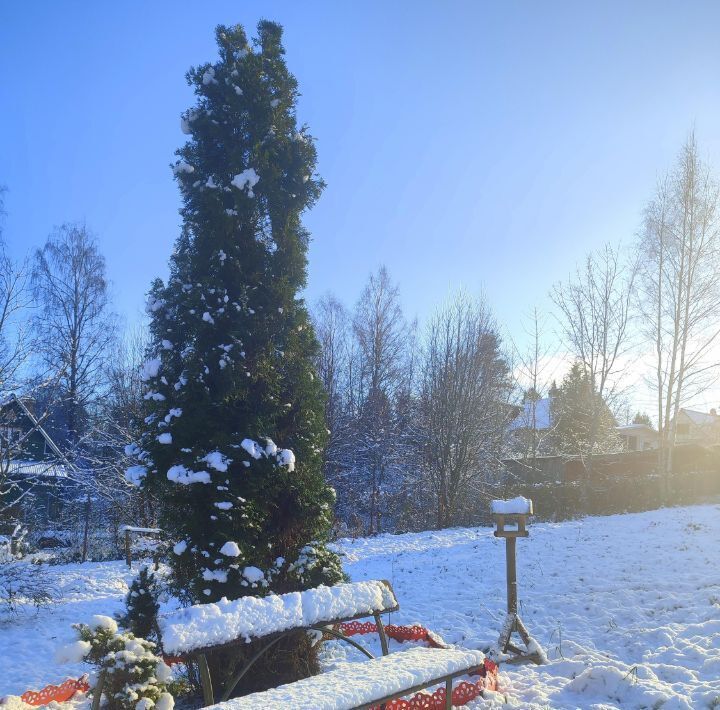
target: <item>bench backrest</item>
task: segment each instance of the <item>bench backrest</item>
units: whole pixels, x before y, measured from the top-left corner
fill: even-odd
[[[216,603],[195,605],[161,615],[158,619],[164,652],[170,655],[181,655],[239,642],[249,642],[280,632],[336,623],[397,610],[399,606],[391,585],[385,580],[339,584],[331,587],[322,586],[305,591],[264,597],[247,596],[231,601],[224,599]]]

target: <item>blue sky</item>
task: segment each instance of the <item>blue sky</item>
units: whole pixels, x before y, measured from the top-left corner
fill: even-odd
[[[547,289],[591,249],[608,240],[631,242],[657,178],[672,162],[690,128],[695,127],[703,154],[720,167],[720,2],[223,2],[5,2],[0,7],[0,184],[7,184],[5,236],[18,256],[40,245],[55,223],[82,220],[96,233],[107,259],[118,311],[132,321],[139,318],[150,279],[166,273],[166,263],[179,229],[179,195],[168,166],[183,139],[178,116],[193,100],[183,76],[190,66],[216,58],[213,33],[216,23],[243,23],[250,32],[261,16],[283,23],[288,62],[302,89],[299,114],[318,139],[319,170],[329,187],[306,221],[313,234],[307,295],[312,299],[329,289],[353,304],[369,272],[384,262],[400,285],[407,314],[423,317],[457,285],[485,292],[506,330],[519,335],[521,317],[535,305],[546,306]]]

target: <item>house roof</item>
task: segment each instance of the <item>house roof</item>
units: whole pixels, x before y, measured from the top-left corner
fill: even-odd
[[[1,408],[13,402],[17,404],[23,413],[30,421],[34,430],[38,431],[46,442],[48,447],[61,463],[61,465],[71,471],[76,469],[68,460],[50,436],[23,401],[17,395],[13,393],[0,405]],[[41,465],[47,465],[42,462],[37,462]]]
[[[657,431],[652,427],[646,424],[638,423],[623,425],[615,427],[617,432],[623,435],[630,435],[637,433],[651,434],[657,436]]]
[[[720,417],[713,414],[683,408],[679,411],[685,414],[695,425],[702,426],[713,425],[720,422]]]
[[[72,469],[63,464],[53,460],[43,461],[29,461],[14,459],[8,463],[8,474],[12,476],[27,477],[68,478]]]
[[[552,425],[551,406],[551,397],[545,397],[534,402],[535,408],[535,429],[540,430],[545,430],[550,429]],[[523,404],[523,410],[509,425],[509,430],[516,430],[526,428],[532,428],[533,424],[533,402],[528,401]]]

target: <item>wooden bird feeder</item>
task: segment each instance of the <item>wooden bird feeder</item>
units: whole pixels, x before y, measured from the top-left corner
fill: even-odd
[[[545,655],[541,648],[528,632],[518,613],[517,575],[516,564],[516,544],[517,538],[530,536],[527,527],[527,517],[533,514],[532,500],[519,497],[508,501],[492,501],[493,518],[497,527],[493,536],[506,539],[507,615],[498,642],[498,651],[503,654],[510,654],[510,658],[506,659],[506,663],[519,663],[530,661],[539,664],[544,663]],[[513,644],[511,638],[513,633],[518,633],[525,647],[525,651]]]

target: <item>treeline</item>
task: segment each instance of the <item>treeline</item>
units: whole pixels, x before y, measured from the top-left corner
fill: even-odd
[[[512,457],[530,460],[552,453],[586,458],[589,478],[593,454],[619,450],[615,425],[622,421],[628,400],[628,373],[642,370],[655,404],[637,420],[656,424],[660,443],[659,460],[668,499],[677,412],[717,380],[720,309],[720,229],[718,185],[691,135],[673,168],[659,182],[635,241],[624,248],[608,245],[589,255],[566,280],[551,287],[552,313],[531,312],[522,348],[504,339],[486,300],[460,291],[420,325],[404,316],[397,287],[385,267],[370,276],[356,302],[349,307],[330,294],[313,304],[312,313],[318,343],[317,372],[325,387],[328,442],[325,454],[325,474],[337,491],[337,531],[363,534],[471,523],[507,480],[502,462]],[[125,447],[139,428],[143,388],[139,370],[147,353],[143,328],[125,333],[111,303],[105,260],[87,227],[68,223],[53,231],[43,246],[20,262],[10,259],[0,232],[0,397],[16,394],[32,404],[34,415],[61,448],[78,493],[56,524],[73,532],[82,556],[86,555],[95,529],[99,537],[123,523],[153,524],[153,505],[125,483]],[[13,421],[2,421],[5,433],[0,439],[0,517],[6,523],[45,512],[32,492],[47,479],[19,482],[12,474],[12,462],[22,456],[23,438],[12,435]],[[554,380],[558,352],[568,356],[567,374],[559,383]]]
[[[683,147],[675,165],[659,182],[635,241],[626,247],[609,244],[588,255],[567,280],[551,287],[552,314],[533,310],[527,326],[527,345],[519,348],[503,339],[486,301],[461,293],[434,314],[425,328],[406,322],[397,290],[384,267],[371,277],[355,306],[351,311],[330,294],[315,304],[314,319],[320,346],[318,369],[328,394],[326,414],[331,437],[326,456],[326,474],[337,490],[340,527],[363,533],[475,522],[487,499],[512,483],[502,461],[522,457],[530,467],[539,456],[560,455],[584,459],[581,493],[588,496],[594,455],[622,450],[616,426],[627,421],[633,374],[644,373],[644,386],[656,403],[650,413],[638,411],[632,421],[657,425],[662,500],[670,500],[675,423],[679,410],[716,383],[720,371],[717,345],[720,332],[720,229],[718,185],[691,135]],[[554,379],[559,352],[568,360],[567,372],[560,383]]]
[[[52,231],[43,246],[20,261],[10,258],[0,229],[0,420],[0,534],[22,536],[29,526],[35,537],[62,538],[80,558],[115,553],[119,525],[144,517],[141,505],[124,481],[124,448],[136,423],[141,397],[139,369],[144,353],[143,334],[126,335],[111,302],[105,260],[92,233],[82,224],[65,224]],[[29,428],[23,411],[12,405],[14,396],[20,399],[37,424]],[[40,427],[59,448],[60,458],[46,441],[38,445]]]
[[[497,471],[507,424],[512,414],[508,405],[513,387],[509,360],[503,349],[499,330],[485,301],[460,293],[438,311],[422,331],[403,316],[397,287],[384,267],[370,277],[352,312],[331,295],[320,299],[312,313],[320,346],[317,367],[327,393],[326,415],[330,436],[326,452],[326,475],[338,492],[337,515],[354,532],[376,533],[385,530],[444,526],[458,521],[478,505],[485,491],[489,471]]]

